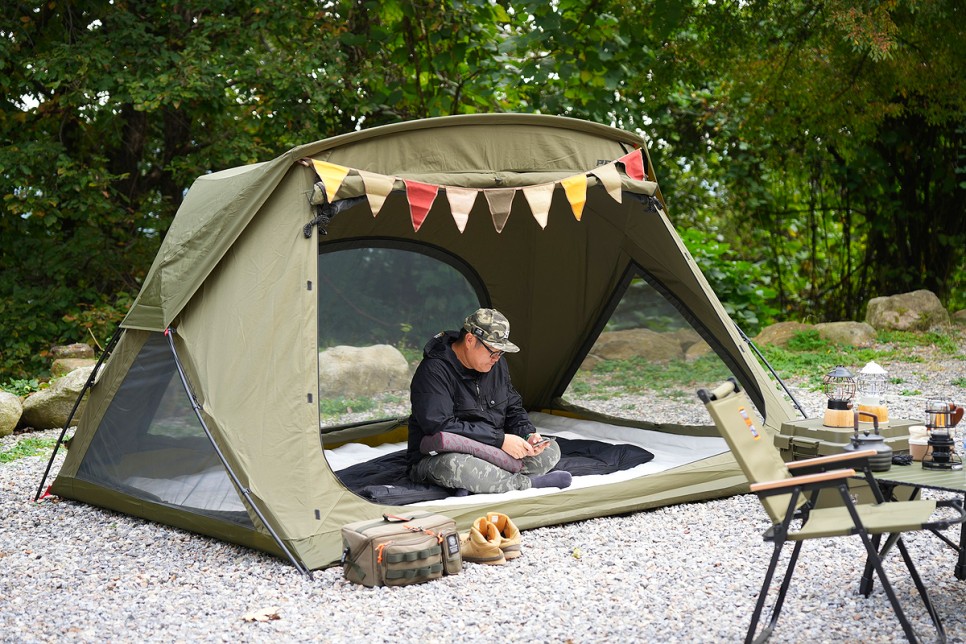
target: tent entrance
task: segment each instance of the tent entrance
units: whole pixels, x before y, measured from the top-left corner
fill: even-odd
[[[197,417],[179,376],[175,359],[163,334],[153,333],[145,343],[104,415],[78,468],[77,478],[146,501],[176,507],[184,511],[254,529],[248,512]]]

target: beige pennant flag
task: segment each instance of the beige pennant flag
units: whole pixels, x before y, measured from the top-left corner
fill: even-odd
[[[335,200],[335,196],[342,184],[349,171],[347,167],[313,159],[314,168],[320,178],[325,185],[328,202],[331,203]]]
[[[616,162],[612,162],[596,168],[590,172],[598,178],[609,194],[618,203],[622,203],[622,184],[620,174],[616,166]]]
[[[555,185],[554,183],[545,184],[530,186],[523,188],[523,192],[531,210],[532,215],[542,229],[546,228],[548,221],[548,216],[552,201]]]
[[[469,214],[475,204],[479,191],[475,189],[452,187],[446,187],[445,190],[450,207],[451,213],[460,233],[464,232],[468,219]]]
[[[501,233],[508,219],[514,198],[517,190],[511,187],[506,189],[485,189],[484,193],[489,206],[496,232]]]
[[[394,186],[395,178],[388,176],[361,170],[357,170],[362,178],[368,200],[373,217],[376,217],[381,209],[387,197],[391,192]]]
[[[566,196],[572,207],[575,218],[580,221],[582,216],[582,212],[586,201],[587,181],[585,173],[568,177],[560,181],[561,184],[564,188]]]

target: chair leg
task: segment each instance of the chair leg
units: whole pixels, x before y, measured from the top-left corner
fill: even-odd
[[[940,642],[947,642],[946,634],[939,615],[932,603],[927,591],[902,539],[897,540],[897,546],[922,600],[927,612],[930,616],[939,636]]]
[[[785,571],[777,598],[768,624],[757,638],[754,637],[764,606],[783,546],[785,541],[776,541],[774,549],[756,605],[745,640],[746,644],[759,644],[766,641],[772,633],[778,621],[780,614],[802,546],[801,540],[795,543],[790,559]]]
[[[901,607],[894,590],[884,570],[881,559],[869,536],[864,530],[860,530],[859,535],[865,545],[868,555],[868,561],[872,564],[889,599],[897,618],[900,623],[909,642],[921,642]],[[921,595],[925,592],[925,588],[921,586],[921,580],[918,580],[918,574],[913,572],[914,568],[910,559],[906,559],[907,553],[904,557]],[[945,634],[940,632],[941,639],[945,641]],[[905,545],[900,545],[900,551],[905,551]],[[900,538],[898,544],[902,543]]]

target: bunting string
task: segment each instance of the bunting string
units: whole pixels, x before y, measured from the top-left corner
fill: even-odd
[[[546,228],[554,192],[558,186],[562,188],[576,220],[581,220],[586,202],[588,177],[593,177],[603,186],[609,196],[618,203],[622,203],[622,181],[620,167],[628,178],[638,181],[647,181],[643,150],[637,149],[611,162],[600,165],[591,170],[552,182],[516,188],[471,188],[436,185],[354,169],[323,161],[312,159],[311,164],[319,178],[322,187],[317,186],[319,200],[323,189],[327,203],[334,202],[339,191],[351,171],[357,173],[361,179],[373,218],[377,217],[397,181],[401,181],[404,185],[414,232],[418,232],[432,208],[440,189],[444,191],[454,222],[460,233],[464,232],[472,210],[476,205],[481,192],[484,196],[496,232],[500,234],[508,222],[517,192],[522,192],[533,218],[542,229]]]

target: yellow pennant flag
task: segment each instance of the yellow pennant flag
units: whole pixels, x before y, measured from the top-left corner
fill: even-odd
[[[313,164],[316,171],[326,188],[326,193],[329,204],[333,202],[340,186],[349,172],[349,168],[326,162],[313,159]]]
[[[612,162],[596,168],[590,172],[598,178],[609,194],[618,203],[622,203],[622,184],[620,174],[616,166],[616,162]]]
[[[516,193],[516,189],[510,188],[504,189],[485,189],[484,194],[489,205],[496,232],[501,233],[508,219],[514,198]]]
[[[373,217],[377,216],[387,197],[391,193],[396,178],[361,170],[357,170],[362,178],[365,188],[367,197]]]
[[[582,212],[586,201],[587,182],[585,173],[568,177],[560,181],[561,184],[564,188],[566,196],[572,207],[575,218],[580,221],[582,216]]]
[[[529,186],[522,189],[525,197],[530,206],[531,212],[533,216],[542,229],[546,228],[548,221],[548,216],[552,201],[552,197],[555,187],[553,183]]]
[[[460,233],[464,232],[468,219],[469,214],[475,204],[479,191],[475,189],[452,187],[446,187],[445,190],[450,207],[451,213]]]

